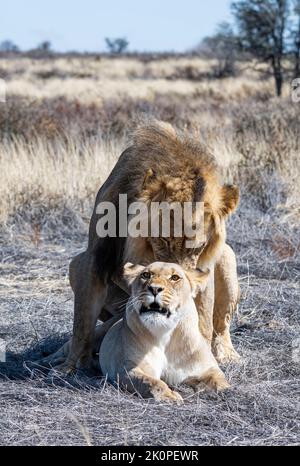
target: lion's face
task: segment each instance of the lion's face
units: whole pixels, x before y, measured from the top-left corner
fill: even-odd
[[[124,268],[124,276],[131,288],[131,294],[127,308],[128,312],[132,312],[137,314],[143,323],[150,331],[154,331],[161,327],[166,330],[174,328],[187,310],[192,297],[196,295],[200,288],[204,288],[209,271],[203,272],[199,270],[185,271],[179,265],[174,263],[155,262],[146,267],[137,265],[126,264]]]
[[[195,268],[197,264],[201,252],[205,246],[205,242],[203,242],[194,248],[186,248],[186,238],[168,237],[160,237],[158,238],[150,238],[150,241],[154,256],[155,260],[160,261],[171,261],[179,264],[185,268]]]
[[[171,173],[161,177],[152,175],[145,183],[146,187],[142,197],[148,204],[149,229],[152,233],[152,224],[158,224],[157,235],[150,235],[147,239],[148,246],[152,250],[154,259],[158,261],[173,262],[181,265],[184,269],[195,268],[199,262],[200,256],[203,264],[208,263],[217,256],[218,251],[225,241],[225,221],[228,215],[234,211],[238,202],[238,187],[227,185],[221,187],[215,174],[206,175],[207,178],[188,179],[175,177]],[[169,217],[167,225],[169,236],[165,236],[163,226],[164,215]],[[159,204],[161,209],[158,213],[154,208],[154,204]],[[176,211],[175,206],[180,210],[180,216]],[[189,209],[186,213],[187,204],[191,204]],[[196,202],[200,209],[196,208]]]
[[[173,236],[165,237],[162,236],[158,237],[150,237],[149,239],[155,260],[165,262],[173,262],[178,264],[186,270],[196,268],[199,258],[205,247],[211,240],[211,215],[204,213],[204,220],[200,230],[197,232],[198,238],[196,236],[188,237],[184,235],[180,237]],[[189,220],[189,228],[194,228],[195,219],[192,216]]]

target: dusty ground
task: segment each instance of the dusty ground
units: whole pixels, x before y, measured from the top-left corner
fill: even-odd
[[[300,236],[271,216],[243,205],[229,224],[229,239],[238,256],[242,299],[238,315],[232,326],[234,344],[242,356],[242,364],[225,366],[225,372],[231,383],[231,389],[222,394],[202,393],[196,396],[186,388],[182,388],[185,404],[179,407],[147,401],[119,392],[99,378],[89,379],[82,376],[64,381],[51,379],[39,372],[34,373],[28,369],[29,363],[57,347],[72,329],[72,296],[67,279],[68,260],[85,246],[86,234],[84,224],[74,224],[74,234],[62,240],[63,225],[57,225],[57,231],[45,232],[37,246],[29,233],[21,235],[12,230],[3,230],[1,237],[2,267],[0,285],[1,295],[0,336],[7,344],[7,362],[1,364],[0,393],[0,442],[4,445],[190,445],[260,445],[299,444],[299,374],[300,344],[299,333],[300,263],[298,250],[284,259],[280,258],[286,250],[278,249],[281,241],[285,248],[294,247],[293,241]]]

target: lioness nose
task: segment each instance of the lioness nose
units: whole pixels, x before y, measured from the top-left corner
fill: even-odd
[[[148,290],[155,296],[159,295],[157,294],[161,292],[162,292],[164,288],[157,286],[153,285],[149,285],[151,286],[148,286]]]

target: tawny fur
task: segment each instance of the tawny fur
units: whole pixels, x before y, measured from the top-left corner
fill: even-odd
[[[133,393],[137,393],[145,398],[152,397],[159,401],[179,402],[183,400],[177,391],[170,388],[186,382],[196,391],[206,388],[221,390],[230,387],[223,373],[219,368],[208,344],[200,332],[198,326],[198,315],[193,298],[195,294],[203,291],[209,272],[185,271],[177,264],[156,262],[146,266],[125,265],[125,280],[132,291],[123,318],[116,317],[97,327],[93,341],[93,353],[99,353],[98,369],[113,383]],[[71,339],[54,355],[58,361],[67,356],[71,347]],[[151,309],[153,303],[165,310],[164,313]],[[155,296],[152,292],[153,288],[159,290]],[[146,279],[144,276],[145,270],[150,275]],[[147,312],[142,313],[143,305]]]
[[[232,358],[233,353],[229,334],[223,332],[223,320],[228,318],[228,311],[237,300],[237,297],[224,292],[224,299],[217,303],[218,318],[214,320],[213,313],[215,298],[215,287],[218,294],[219,284],[237,290],[238,286],[234,255],[229,246],[225,244],[226,237],[225,218],[234,211],[238,202],[238,187],[221,185],[215,160],[205,147],[188,138],[179,136],[169,124],[153,123],[137,130],[132,139],[132,143],[123,153],[106,181],[97,194],[94,211],[90,223],[88,248],[70,263],[70,280],[75,296],[73,339],[70,353],[64,365],[59,368],[63,371],[70,371],[77,367],[88,366],[91,360],[93,332],[98,318],[106,320],[120,312],[119,307],[114,305],[114,294],[122,295],[125,303],[126,296],[121,290],[128,294],[128,290],[121,276],[122,265],[127,261],[146,265],[156,260],[178,263],[186,268],[210,268],[211,274],[205,293],[196,299],[201,331],[209,343],[218,337],[219,344],[213,346],[216,350],[216,357],[224,362]],[[207,241],[197,249],[193,250],[185,248],[185,238],[169,237],[167,246],[160,238],[110,238],[99,238],[96,232],[96,227],[99,216],[96,212],[97,205],[103,201],[110,201],[118,207],[119,193],[128,195],[128,204],[139,199],[147,202],[164,200],[169,202],[200,201],[204,203],[204,231]],[[222,278],[230,269],[230,277]]]

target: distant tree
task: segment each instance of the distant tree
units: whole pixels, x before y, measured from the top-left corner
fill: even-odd
[[[293,24],[291,30],[292,47],[292,51],[294,58],[294,73],[293,73],[295,78],[299,78],[300,76],[300,0],[294,0],[293,3],[293,15],[294,19]]]
[[[282,93],[283,75],[283,67],[282,63],[286,48],[285,37],[287,29],[287,23],[289,12],[289,0],[243,0],[232,3],[232,11],[237,22],[242,47],[246,51],[250,52],[252,55],[265,62],[269,62],[271,65],[275,82],[276,93],[279,97]]]
[[[236,71],[235,64],[239,47],[239,43],[238,39],[234,33],[231,25],[227,22],[222,22],[218,27],[215,35],[204,38],[198,49],[200,52],[208,57],[217,59],[217,64],[216,73],[218,77],[234,76]]]
[[[106,45],[109,51],[109,53],[116,54],[121,54],[125,52],[128,47],[129,43],[127,39],[125,38],[114,38],[116,39],[105,38]]]
[[[19,49],[17,45],[13,42],[10,40],[4,40],[0,45],[0,50],[4,52],[17,52]]]
[[[50,41],[44,41],[42,42],[38,45],[37,49],[47,53],[51,51],[52,46]]]

